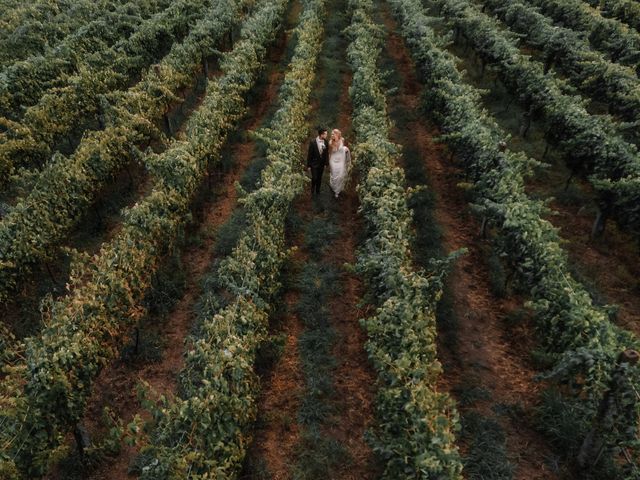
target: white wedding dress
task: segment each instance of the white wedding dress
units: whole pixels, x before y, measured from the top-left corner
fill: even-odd
[[[334,193],[337,198],[340,193],[344,188],[346,182],[350,160],[350,152],[348,147],[344,146],[342,141],[340,141],[339,147],[336,151],[330,150],[330,156],[329,160],[330,172],[329,184]]]

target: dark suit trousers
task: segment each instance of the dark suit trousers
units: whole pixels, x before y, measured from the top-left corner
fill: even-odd
[[[310,167],[312,180],[311,183],[311,193],[314,194],[314,193],[319,194],[320,192],[320,187],[324,168],[324,165],[314,166]]]

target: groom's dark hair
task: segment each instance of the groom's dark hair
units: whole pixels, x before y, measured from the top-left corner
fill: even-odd
[[[317,126],[318,135],[322,135],[323,133],[328,131],[327,128],[325,128],[321,126],[319,126],[318,128]]]

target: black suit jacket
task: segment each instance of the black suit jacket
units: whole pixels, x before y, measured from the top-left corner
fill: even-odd
[[[317,167],[323,167],[328,164],[328,145],[326,140],[323,140],[324,144],[323,154],[320,154],[316,140],[314,137],[309,144],[307,159],[307,166],[312,168]]]

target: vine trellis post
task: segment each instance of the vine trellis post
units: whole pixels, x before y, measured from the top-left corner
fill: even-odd
[[[634,422],[637,426],[638,420],[636,415],[638,400],[633,384],[628,379],[628,369],[637,365],[640,358],[640,353],[635,350],[629,349],[622,352],[618,357],[612,373],[608,388],[601,401],[589,432],[583,442],[577,458],[578,466],[584,470],[594,467],[598,462],[603,452],[607,446],[606,435],[616,424]],[[633,390],[632,402],[621,402],[628,393],[630,389]],[[634,431],[637,436],[637,427]]]

